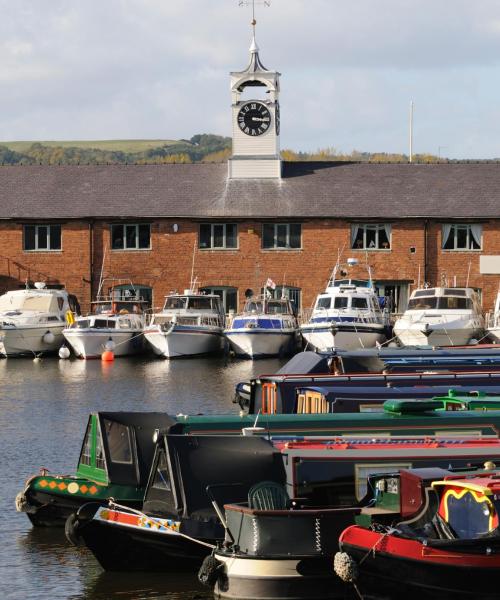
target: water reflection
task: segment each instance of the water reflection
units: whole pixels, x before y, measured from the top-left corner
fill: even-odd
[[[165,598],[171,600],[192,600],[212,597],[198,583],[195,575],[105,574],[86,548],[75,548],[67,544],[62,529],[33,529],[25,514],[15,513],[14,499],[26,480],[43,466],[56,473],[74,473],[89,412],[103,410],[167,411],[172,414],[195,413],[236,412],[239,408],[232,403],[235,383],[261,373],[276,371],[283,362],[273,359],[260,361],[226,360],[222,357],[173,361],[139,357],[118,359],[105,365],[99,360],[61,360],[57,358],[45,358],[36,364],[30,358],[0,360],[0,427],[2,443],[0,514],[0,579],[9,584],[2,589],[5,598],[59,598],[63,599],[146,598]]]

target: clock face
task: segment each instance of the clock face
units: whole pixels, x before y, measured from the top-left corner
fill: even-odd
[[[271,122],[271,115],[266,105],[260,102],[246,102],[240,109],[237,117],[238,121],[238,125],[244,133],[250,136],[258,136],[264,134],[269,129]]]
[[[275,124],[276,134],[279,135],[280,131],[280,107],[278,101],[276,101],[275,110]]]

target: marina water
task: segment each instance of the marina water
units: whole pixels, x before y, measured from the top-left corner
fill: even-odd
[[[14,499],[28,477],[37,473],[42,466],[55,473],[70,474],[75,472],[89,413],[95,411],[164,411],[171,414],[186,413],[224,413],[238,411],[238,406],[232,403],[235,384],[260,373],[273,373],[282,363],[277,359],[254,361],[238,360],[226,361],[223,357],[169,361],[150,358],[121,358],[110,364],[95,360],[62,360],[47,357],[36,363],[29,359],[0,359],[0,419],[2,450],[0,469],[2,486],[0,520],[0,576],[4,598],[13,599],[35,598],[80,599],[134,598],[203,599],[212,597],[210,591],[199,584],[195,574],[141,574],[105,573],[87,549],[73,547],[65,540],[63,529],[33,528],[26,515],[15,512]]]

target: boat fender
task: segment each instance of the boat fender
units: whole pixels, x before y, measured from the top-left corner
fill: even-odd
[[[75,513],[71,513],[67,518],[65,524],[64,531],[65,529],[65,535],[68,541],[75,546],[79,546],[83,544],[78,531],[79,527],[79,522],[77,517]]]
[[[19,512],[28,512],[29,506],[29,504],[24,491],[20,491],[16,496],[15,501],[16,511]]]
[[[212,553],[204,559],[202,564],[198,572],[198,579],[202,584],[207,586],[213,588],[217,582],[220,572],[223,563],[217,559]]]
[[[348,583],[352,583],[356,581],[358,577],[358,566],[356,562],[348,553],[344,552],[336,552],[334,559],[334,570],[341,580]]]

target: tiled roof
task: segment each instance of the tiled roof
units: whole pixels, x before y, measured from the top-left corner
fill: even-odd
[[[227,164],[104,165],[58,166],[0,166],[0,219],[109,218],[144,218],[163,217],[214,218],[223,217],[240,218],[372,218],[395,219],[402,217],[459,218],[500,218],[500,163],[402,164],[338,163],[325,162],[285,163],[282,180],[227,180]]]

